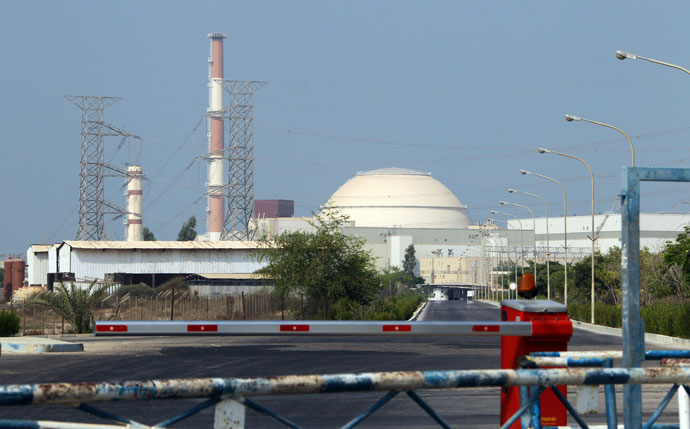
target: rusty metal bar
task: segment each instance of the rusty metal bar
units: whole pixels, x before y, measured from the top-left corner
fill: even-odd
[[[536,369],[514,370],[419,371],[348,374],[287,376],[264,378],[212,378],[134,381],[115,383],[68,383],[13,385],[0,386],[0,405],[57,404],[69,404],[98,401],[105,401],[196,398],[213,397],[221,395],[244,396],[287,394],[330,393],[360,391],[380,391],[426,389],[441,389],[485,386],[490,387],[533,385],[542,386],[565,385],[634,384],[690,384],[690,367],[666,367],[660,368]]]

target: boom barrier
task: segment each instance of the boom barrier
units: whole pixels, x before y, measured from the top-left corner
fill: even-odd
[[[534,320],[526,322],[453,322],[448,321],[438,322],[433,321],[415,322],[373,321],[246,321],[95,321],[95,336],[177,335],[350,335],[383,335],[404,336],[408,335],[475,336],[552,336],[566,331],[572,333],[572,323],[568,320]]]

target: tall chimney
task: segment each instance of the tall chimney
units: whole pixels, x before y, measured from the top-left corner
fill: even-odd
[[[133,165],[128,167],[128,173],[129,181],[127,185],[127,226],[126,241],[142,241],[142,198],[143,194],[142,181],[142,167]]]
[[[208,240],[220,240],[224,228],[225,218],[225,198],[223,188],[225,184],[224,124],[223,111],[223,40],[227,35],[220,33],[211,33],[207,35],[211,40],[211,57],[209,61],[209,154],[208,181],[207,185],[208,195]]]

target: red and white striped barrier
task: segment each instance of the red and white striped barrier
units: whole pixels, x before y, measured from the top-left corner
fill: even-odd
[[[534,335],[545,336],[556,335],[568,330],[572,333],[572,323],[568,320],[535,320],[526,322],[491,322],[445,321],[441,322],[431,321],[422,322],[370,321],[199,321],[95,321],[95,335],[100,336],[155,335],[320,335],[385,335],[406,336],[413,335],[472,336],[530,336]]]

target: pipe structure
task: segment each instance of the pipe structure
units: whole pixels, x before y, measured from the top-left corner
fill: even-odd
[[[127,186],[127,222],[126,241],[142,241],[142,200],[143,196],[142,179],[142,167],[133,165],[128,167],[127,172],[129,180]]]
[[[208,195],[208,239],[212,241],[220,240],[224,228],[225,214],[225,196],[223,190],[225,183],[224,131],[223,102],[223,81],[224,77],[223,64],[223,40],[227,35],[220,33],[211,33],[207,35],[211,41],[211,57],[209,61],[209,106],[208,110],[209,124],[209,132],[208,181],[207,185]]]

